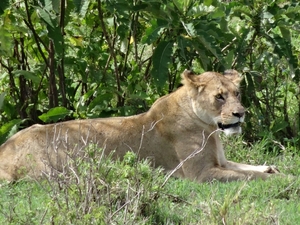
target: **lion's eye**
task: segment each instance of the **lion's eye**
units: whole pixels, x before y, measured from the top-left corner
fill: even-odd
[[[237,98],[238,97],[240,96],[240,92],[237,91],[235,94]]]
[[[216,97],[216,99],[220,100],[224,100],[223,96],[220,94],[218,94],[214,97]]]

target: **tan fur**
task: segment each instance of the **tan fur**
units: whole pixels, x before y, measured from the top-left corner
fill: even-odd
[[[272,173],[277,173],[276,169],[269,166],[253,166],[226,161],[221,141],[219,137],[218,125],[224,129],[225,133],[239,133],[241,129],[238,122],[243,122],[245,111],[239,100],[238,86],[241,79],[237,72],[233,70],[227,70],[223,75],[213,72],[206,72],[200,75],[195,75],[189,71],[184,71],[182,77],[184,85],[176,91],[157,100],[148,112],[138,115],[127,117],[104,118],[70,121],[47,125],[34,125],[19,132],[6,141],[0,148],[0,179],[16,180],[27,175],[37,177],[54,169],[61,170],[64,164],[68,154],[80,154],[89,143],[95,143],[104,148],[106,153],[115,150],[114,156],[121,157],[129,150],[137,152],[141,158],[152,158],[156,166],[161,166],[167,171],[171,171],[181,162],[194,152],[201,149],[204,142],[208,137],[207,143],[200,153],[185,162],[181,168],[174,175],[201,182],[214,180],[227,181],[260,178],[265,179]],[[230,128],[229,124],[237,124]]]

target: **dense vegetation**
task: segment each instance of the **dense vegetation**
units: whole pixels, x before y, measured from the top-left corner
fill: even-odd
[[[147,110],[158,97],[174,90],[180,85],[180,73],[185,69],[191,69],[199,73],[209,70],[221,72],[228,68],[234,68],[242,72],[245,78],[243,88],[243,103],[248,108],[247,121],[244,128],[246,140],[251,142],[263,138],[273,139],[284,144],[295,145],[298,141],[300,117],[299,84],[299,37],[300,7],[298,1],[272,0],[241,0],[237,1],[197,0],[113,0],[109,1],[91,0],[6,0],[0,2],[0,53],[0,110],[1,142],[21,128],[36,123],[45,123],[78,118],[88,118],[135,114]]]
[[[137,156],[130,152],[126,156],[123,161],[111,161],[109,155],[95,158],[90,156],[101,153],[99,149],[89,146],[86,157],[69,161],[70,171],[64,171],[56,177],[48,177],[41,181],[25,180],[13,184],[1,183],[0,194],[0,224],[80,224],[84,225],[97,224],[127,224],[154,225],[180,224],[184,225],[251,224],[298,224],[300,217],[300,179],[296,177],[278,177],[265,181],[260,180],[249,182],[245,181],[228,183],[211,182],[200,185],[192,181],[169,178],[163,174],[161,169],[152,169],[147,161],[137,161]],[[230,158],[236,161],[247,161],[247,163],[254,161],[259,164],[265,162],[274,163],[286,174],[299,175],[300,157],[285,151],[280,158],[272,157],[263,154],[265,141],[250,148],[244,145],[241,140],[233,138],[225,142]],[[232,143],[239,143],[232,147]]]
[[[248,108],[243,138],[223,139],[230,160],[255,164],[276,164],[282,173],[296,176],[277,177],[268,181],[221,183],[216,182],[200,185],[190,181],[167,178],[160,168],[153,170],[147,161],[139,162],[133,153],[128,153],[122,161],[111,161],[110,156],[92,157],[102,151],[90,145],[85,157],[69,161],[70,170],[64,171],[56,177],[49,177],[39,181],[26,180],[15,183],[0,182],[0,224],[297,224],[300,219],[300,182],[297,177],[300,172],[299,144],[300,110],[299,68],[300,42],[300,3],[295,0],[238,0],[234,1],[200,0],[0,0],[0,143],[19,130],[36,123],[48,123],[72,119],[130,115],[146,111],[157,98],[176,89],[180,84],[180,73],[185,69],[191,69],[198,73],[209,70],[221,72],[228,68],[235,68],[244,75],[242,103]]]

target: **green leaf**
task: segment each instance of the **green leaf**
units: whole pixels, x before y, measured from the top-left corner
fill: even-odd
[[[288,7],[285,12],[285,15],[290,18],[296,21],[300,21],[299,13],[300,9],[300,5],[293,7]]]
[[[173,0],[173,2],[174,6],[178,9],[177,10],[183,9],[183,7],[184,1],[177,0]]]
[[[163,87],[168,78],[168,66],[171,61],[172,50],[173,46],[173,42],[171,41],[161,41],[157,47],[156,48],[152,57],[153,63],[153,67],[151,73],[155,83],[157,84],[159,88]]]
[[[205,71],[209,70],[209,67],[211,63],[210,57],[208,57],[208,55],[206,51],[204,50],[203,46],[199,45],[199,42],[196,46],[196,43],[199,41],[197,40],[192,41],[194,42],[194,47],[197,52],[198,57],[197,57],[200,63],[203,70]]]
[[[254,93],[255,91],[255,87],[253,77],[254,76],[256,72],[254,71],[250,71],[252,72],[248,72],[244,75],[246,75],[245,78],[246,84],[247,82],[247,91],[250,93]]]
[[[226,62],[225,67],[226,68],[231,68],[231,65],[234,60],[234,51],[232,50],[230,51],[229,51],[225,57],[225,64]]]
[[[192,8],[191,9],[187,14],[188,16],[197,17],[203,16],[208,14],[214,11],[215,9],[215,7],[211,5],[210,6],[206,6],[202,4],[197,6],[196,6]]]
[[[18,77],[22,75],[27,79],[32,81],[36,84],[39,84],[40,83],[40,79],[34,72],[22,70],[15,70],[17,71],[13,71],[13,74],[17,77]]]
[[[90,4],[90,0],[73,0],[76,10],[76,12],[80,14],[83,18],[85,16],[88,10],[89,4]]]
[[[41,18],[42,18],[47,25],[48,26],[49,26],[54,29],[55,28],[57,24],[54,24],[54,20],[53,20],[48,12],[48,11],[45,10],[39,7],[37,7],[38,13],[38,14],[40,17]]]
[[[0,131],[0,144],[4,142],[10,137],[14,134],[17,133],[18,129],[20,125],[24,120],[18,119],[14,119],[5,124],[1,126]]]
[[[72,110],[69,110],[64,107],[57,107],[50,109],[48,112],[43,114],[39,116],[39,120],[40,119],[44,122],[48,122],[52,121],[53,122],[57,122],[57,121],[65,118],[65,116],[70,115],[72,112]]]
[[[113,93],[102,93],[100,94],[92,100],[88,106],[88,110],[89,112],[93,112],[94,115],[100,115],[96,113],[100,112],[105,109],[109,107],[109,99],[113,99]],[[87,100],[89,97],[88,95],[91,93],[88,93],[84,96]],[[92,92],[93,94],[95,93],[93,92]]]
[[[283,26],[279,26],[279,28],[284,39],[291,43],[291,37],[290,30],[287,28]]]
[[[182,21],[182,23],[188,35],[192,37],[195,37],[197,34],[193,23],[187,23],[187,24]]]
[[[247,46],[247,38],[251,32],[251,29],[247,28],[241,29],[240,33],[235,30],[230,28],[231,32],[237,37],[237,45],[236,50],[235,52],[239,53],[236,60],[237,62],[237,64],[244,65],[245,63],[245,58],[244,54],[239,54],[242,53],[245,51],[245,47]]]
[[[207,33],[206,33],[202,31],[198,31],[198,35],[197,38],[203,45],[207,51],[208,51],[216,57],[219,61],[220,62],[224,65],[225,65],[223,57],[218,46],[214,45],[213,44],[211,36],[208,36]]]
[[[146,29],[144,37],[142,39],[142,43],[145,44],[145,43],[150,44],[154,42],[161,34],[166,27],[167,23],[161,23],[160,26],[156,20],[152,20],[151,23],[151,25]]]
[[[289,65],[289,66],[291,77],[297,80],[299,79],[299,75],[296,69],[298,66],[298,61],[297,57],[293,54],[292,46],[291,46],[290,42],[289,42],[277,34],[274,33],[272,36],[265,34],[264,35],[274,47],[274,53],[275,53],[280,57],[278,58],[282,58],[282,57],[286,59]]]
[[[3,14],[5,9],[8,8],[9,4],[9,0],[1,0],[0,3],[0,15],[2,15]]]
[[[252,13],[252,12],[249,6],[245,5],[241,6],[240,5],[232,7],[231,12],[232,10],[232,15],[235,16],[240,17],[242,15],[246,15],[251,18],[253,16]]]
[[[42,0],[41,4],[42,3],[44,7],[43,8],[44,10],[51,11],[53,8],[53,6],[56,2],[57,5],[56,6],[58,9],[60,5],[58,1],[57,3],[58,0],[44,0],[44,3]],[[53,4],[52,3],[53,1]]]
[[[63,39],[63,35],[62,35],[58,20],[59,16],[49,14],[51,13],[39,7],[36,7],[38,11],[38,14],[45,23],[46,24],[49,37],[49,38],[53,40],[55,48],[55,51],[59,54],[63,53],[62,52],[63,46],[62,48]]]
[[[205,6],[209,6],[212,5],[212,0],[204,0],[204,4]]]
[[[50,1],[52,4],[52,8],[56,13],[60,13],[61,4],[62,3],[60,2],[64,0],[50,0]]]
[[[73,0],[74,6],[75,4],[76,13],[79,13],[81,10],[81,8],[84,2],[84,0]]]
[[[135,5],[131,7],[132,10],[136,12],[139,11],[146,9],[148,6],[148,4],[144,3],[140,3],[137,5]]]
[[[4,102],[6,94],[5,92],[4,92],[0,94],[0,111],[2,109]]]
[[[278,132],[285,129],[288,125],[288,123],[283,119],[285,118],[278,118],[278,119],[271,122],[270,129],[273,133],[277,133]]]
[[[186,61],[188,61],[185,52],[186,49],[190,49],[189,41],[185,40],[187,39],[182,36],[178,36],[177,39],[177,43],[179,51],[180,49],[180,54],[182,58]]]
[[[225,17],[225,13],[224,10],[220,9],[222,8],[217,8],[210,14],[210,18],[214,19],[219,18]]]

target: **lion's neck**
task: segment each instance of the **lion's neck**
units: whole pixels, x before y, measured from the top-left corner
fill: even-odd
[[[193,106],[192,100],[187,93],[186,87],[183,86],[174,92],[159,99],[154,103],[150,109],[147,114],[152,115],[158,116],[157,120],[160,119],[160,123],[175,123],[176,129],[180,129],[180,128],[184,129],[195,130],[195,132],[199,132],[200,128],[204,129],[208,132],[213,132],[218,129],[217,125],[207,123],[207,118],[199,118],[194,111]]]

